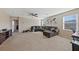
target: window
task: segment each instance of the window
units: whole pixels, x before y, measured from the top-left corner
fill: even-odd
[[[64,16],[63,19],[63,29],[66,30],[76,30],[77,28],[77,15],[73,15],[69,16]]]

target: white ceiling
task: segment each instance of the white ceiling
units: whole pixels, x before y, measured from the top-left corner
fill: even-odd
[[[75,8],[5,8],[5,11],[11,16],[25,16],[30,15],[27,13],[37,13],[39,18],[44,18],[49,16],[56,15],[56,14],[68,11],[73,9]]]

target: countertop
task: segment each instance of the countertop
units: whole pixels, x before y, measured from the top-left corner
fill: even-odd
[[[75,32],[77,33],[72,34],[72,36],[76,36],[79,37],[79,32]]]
[[[79,41],[73,40],[72,39],[72,43],[78,45],[79,45]]]

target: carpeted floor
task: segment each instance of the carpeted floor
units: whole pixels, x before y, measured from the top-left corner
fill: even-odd
[[[70,45],[71,40],[67,39],[57,36],[51,37],[52,38],[47,38],[44,36],[43,36],[42,32],[29,32],[27,33],[14,33],[14,35],[6,40],[1,46],[0,44],[0,51],[71,51],[72,49],[71,43]]]

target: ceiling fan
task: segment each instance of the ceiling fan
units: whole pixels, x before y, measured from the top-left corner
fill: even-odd
[[[38,14],[36,13],[29,13],[29,15],[36,17],[38,17]]]

